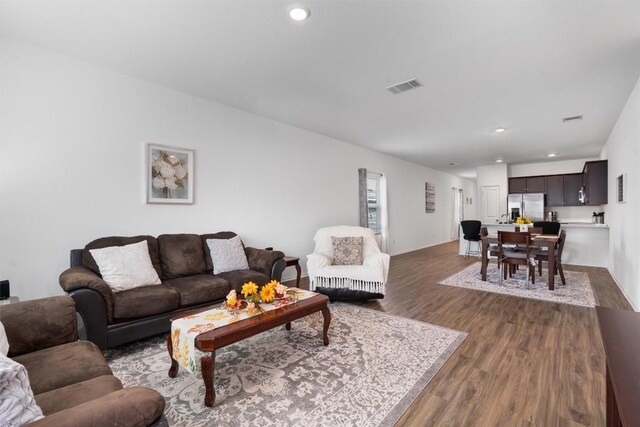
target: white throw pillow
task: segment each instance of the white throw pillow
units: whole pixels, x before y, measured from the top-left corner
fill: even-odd
[[[216,274],[232,271],[243,270],[248,270],[249,266],[240,237],[236,236],[230,239],[208,239],[207,244],[209,248],[213,266],[213,273]]]
[[[161,284],[158,274],[154,268],[150,258],[147,241],[145,240],[140,242],[123,246],[108,247],[99,249],[93,249],[89,251],[98,265],[101,274],[103,279],[115,293],[145,286]]]
[[[42,418],[43,414],[41,408],[36,404],[32,390],[29,381],[27,371],[22,365],[3,355],[0,355],[0,383],[3,387],[0,387],[0,417],[1,425],[13,427],[21,426]]]
[[[8,354],[9,348],[9,344],[5,329],[1,321],[0,323],[0,354],[1,354],[5,356]]]

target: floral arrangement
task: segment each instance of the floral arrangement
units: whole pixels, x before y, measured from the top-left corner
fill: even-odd
[[[245,298],[239,298],[235,290],[231,290],[227,296],[225,301],[223,307],[230,311],[237,311],[245,307],[248,313],[254,313],[260,311],[259,303],[271,303],[277,299],[285,303],[297,301],[297,293],[294,289],[290,289],[274,279],[261,287],[251,281],[243,284],[240,294]]]
[[[531,224],[532,222],[530,218],[528,217],[518,217],[516,220],[516,224]]]
[[[184,188],[188,182],[188,173],[186,165],[186,161],[181,159],[177,156],[168,152],[160,150],[154,151],[152,157],[152,186],[157,189],[162,189],[165,198],[173,198],[173,191],[179,188]]]

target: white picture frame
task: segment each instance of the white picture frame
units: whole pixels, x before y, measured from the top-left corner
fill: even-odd
[[[170,146],[148,143],[146,149],[146,172],[147,204],[193,204],[194,180],[194,150]]]

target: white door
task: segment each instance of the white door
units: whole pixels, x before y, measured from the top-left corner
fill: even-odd
[[[497,223],[500,218],[500,197],[499,186],[482,186],[482,223],[485,224]]]

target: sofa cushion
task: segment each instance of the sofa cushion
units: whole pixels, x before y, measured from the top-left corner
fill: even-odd
[[[2,306],[0,310],[0,317],[5,327],[9,344],[8,356],[12,358],[19,355],[45,349],[77,340],[77,319],[74,299],[68,296],[57,296],[19,302]],[[51,313],[45,316],[44,313]]]
[[[104,375],[39,394],[35,396],[35,400],[42,410],[45,416],[65,409],[73,407],[108,394],[123,388],[121,381],[113,375]]]
[[[21,364],[27,369],[32,389],[35,395],[104,375],[112,375],[112,371],[107,364],[100,350],[93,343],[86,341],[77,341],[13,357],[15,361]]]
[[[243,270],[241,271],[236,271],[221,273],[215,276],[221,278],[225,280],[230,283],[231,289],[237,290],[235,291],[239,293],[241,290],[243,284],[247,282],[252,281],[260,286],[269,282],[271,278],[265,274],[256,271],[250,270]]]
[[[107,284],[114,292],[120,292],[139,287],[160,284],[161,282],[149,256],[148,245],[146,241],[130,244],[131,245],[118,246],[96,249],[91,249],[90,252],[100,269],[100,273]]]
[[[180,295],[180,306],[186,306],[223,299],[230,290],[230,284],[221,278],[208,274],[201,274],[191,276],[166,280],[163,284],[176,290]]]
[[[119,292],[114,294],[114,319],[133,319],[166,312],[171,311],[179,307],[180,301],[180,296],[178,292],[172,288],[162,284],[132,289],[127,291]]]
[[[242,242],[239,236],[234,237],[226,240],[222,239],[210,239],[206,241],[209,248],[209,252],[213,263],[213,274],[219,274],[225,272],[241,270],[248,270],[249,266]]]
[[[162,264],[163,274],[162,279],[170,279],[203,273],[207,270],[204,256],[204,252],[200,236],[193,234],[165,234],[158,237],[160,259]]]
[[[93,241],[86,245],[83,251],[82,263],[84,267],[92,271],[97,274],[100,274],[99,268],[90,252],[91,249],[97,249],[116,246],[122,246],[140,242],[141,241],[146,240],[148,244],[149,254],[152,263],[160,278],[162,275],[161,264],[159,256],[158,242],[156,238],[146,235],[141,235],[139,236],[127,237],[113,236],[101,238]]]
[[[202,242],[203,250],[205,255],[206,271],[211,273],[213,270],[213,265],[208,245],[206,240],[213,239],[217,239],[228,240],[238,235],[234,232],[228,231],[224,231],[222,232],[206,234],[200,236]]]

